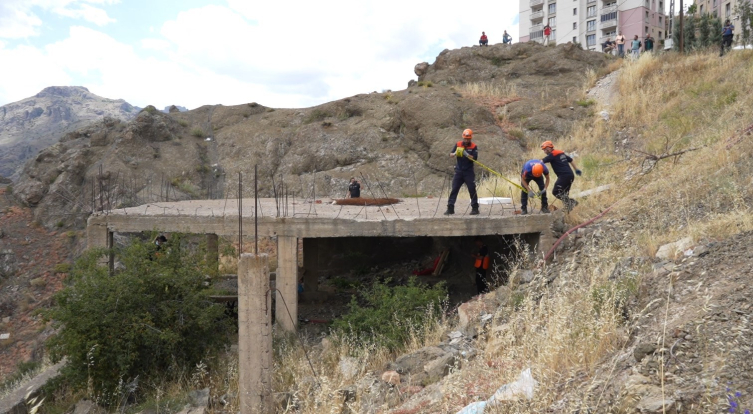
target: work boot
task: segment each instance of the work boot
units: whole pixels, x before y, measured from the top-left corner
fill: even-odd
[[[548,207],[542,207],[541,210],[540,210],[542,214],[546,214],[550,213],[550,209],[549,211]]]
[[[448,204],[447,209],[444,214],[445,215],[453,215],[455,213],[454,209],[454,205],[449,205]]]
[[[470,215],[478,215],[480,214],[478,206],[472,206],[472,211],[471,209]]]
[[[527,215],[528,213],[527,208],[522,208],[521,211],[521,215]]]

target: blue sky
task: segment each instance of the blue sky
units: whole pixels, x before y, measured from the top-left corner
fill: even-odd
[[[238,104],[255,101],[273,107],[306,107],[356,94],[387,89],[404,89],[410,79],[415,79],[412,66],[422,61],[432,62],[440,50],[475,44],[483,29],[493,43],[500,42],[504,29],[517,38],[518,26],[517,1],[487,2],[481,10],[478,3],[438,2],[416,2],[401,0],[348,0],[265,2],[254,0],[183,0],[179,1],[139,0],[0,0],[0,105],[27,98],[49,85],[80,85],[101,96],[122,99],[139,106],[152,104],[160,108],[172,104],[193,108],[206,104]]]

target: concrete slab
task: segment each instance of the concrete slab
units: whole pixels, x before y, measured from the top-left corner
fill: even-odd
[[[481,215],[469,216],[468,200],[460,200],[456,206],[457,215],[442,216],[447,199],[423,198],[401,199],[398,204],[384,207],[370,206],[347,206],[333,205],[331,199],[321,199],[321,204],[301,199],[289,199],[287,208],[279,208],[280,216],[274,199],[261,199],[258,211],[258,230],[260,236],[289,236],[303,238],[372,236],[403,237],[426,236],[461,236],[547,233],[554,218],[554,214],[515,215],[510,205],[496,204],[481,206]],[[154,203],[140,206],[115,210],[90,216],[88,223],[90,233],[100,235],[102,226],[113,232],[139,232],[157,230],[167,232],[181,232],[229,236],[238,234],[238,200],[191,200],[189,201]],[[243,234],[250,236],[254,234],[254,199],[243,199]],[[96,237],[88,243],[92,248],[104,241],[105,237]],[[282,216],[282,210],[287,210],[288,216]]]

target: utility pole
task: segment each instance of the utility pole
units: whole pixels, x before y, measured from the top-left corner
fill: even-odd
[[[679,33],[679,50],[682,54],[684,51],[684,37],[683,18],[684,14],[683,5],[683,0],[680,0],[680,24],[679,28],[680,32]]]

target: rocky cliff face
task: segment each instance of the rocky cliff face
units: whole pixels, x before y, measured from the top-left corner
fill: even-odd
[[[81,222],[89,211],[159,201],[190,198],[220,198],[237,196],[238,172],[243,173],[247,184],[253,179],[254,165],[258,165],[261,196],[273,196],[273,183],[284,181],[288,192],[300,197],[325,197],[343,197],[350,177],[367,177],[366,194],[397,196],[438,193],[447,187],[455,161],[448,155],[466,127],[475,130],[474,140],[480,148],[480,161],[506,174],[517,175],[523,160],[526,139],[538,139],[537,134],[564,134],[575,120],[588,115],[590,111],[575,104],[588,69],[597,68],[606,61],[602,54],[584,51],[569,45],[546,48],[537,44],[477,47],[442,52],[434,65],[423,65],[423,74],[404,91],[363,94],[311,108],[299,109],[273,109],[254,103],[235,106],[205,106],[190,111],[163,113],[150,106],[128,123],[109,118],[65,136],[59,143],[42,151],[26,165],[13,193],[26,205],[35,206],[35,218],[47,224]],[[509,99],[499,93],[476,93],[465,84],[474,82],[494,86],[515,86],[515,98]]]
[[[107,116],[125,120],[133,118],[138,110],[123,100],[106,99],[93,94],[83,87],[74,86],[72,87],[48,87],[32,97],[0,107],[0,175],[13,178],[17,177],[25,162],[36,155],[38,151],[55,143],[66,132],[80,128],[92,121]]]

